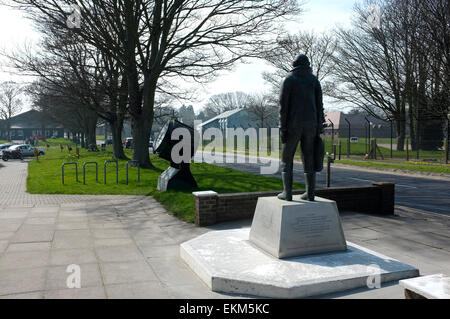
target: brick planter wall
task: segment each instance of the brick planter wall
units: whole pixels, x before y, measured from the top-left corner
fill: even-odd
[[[257,201],[259,197],[266,197],[275,196],[282,191],[253,192],[229,194],[218,194],[213,191],[207,191],[205,192],[194,192],[195,210],[195,223],[199,226],[203,226],[212,225],[221,222],[241,219],[252,218],[256,207]],[[373,183],[372,185],[359,187],[335,187],[324,189],[316,189],[316,195],[325,198],[336,201],[339,210],[351,211],[387,215],[394,215],[395,183]],[[305,190],[295,190],[292,194],[297,195],[302,194]]]

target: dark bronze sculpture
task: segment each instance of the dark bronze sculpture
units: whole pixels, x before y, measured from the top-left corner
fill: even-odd
[[[293,63],[294,68],[285,79],[283,82],[280,95],[280,129],[282,144],[282,158],[281,163],[284,191],[277,197],[283,200],[292,201],[293,165],[293,160],[298,143],[300,142],[302,154],[302,158],[306,185],[306,191],[300,198],[304,200],[314,201],[315,179],[316,172],[322,170],[324,152],[323,143],[319,135],[323,132],[325,119],[323,109],[322,91],[320,82],[312,73],[309,60],[306,55],[300,54]]]

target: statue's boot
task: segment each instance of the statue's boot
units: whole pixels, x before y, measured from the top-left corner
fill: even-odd
[[[284,189],[282,193],[278,195],[278,198],[282,200],[291,201],[292,201],[292,189],[293,177],[293,173],[291,172],[282,172],[282,178]]]
[[[316,177],[316,173],[305,173],[304,176],[305,176],[306,186],[306,192],[300,196],[302,200],[314,201],[315,195],[315,187]]]

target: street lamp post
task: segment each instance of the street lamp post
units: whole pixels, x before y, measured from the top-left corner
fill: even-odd
[[[332,134],[331,139],[331,152],[334,153],[336,152],[333,152],[334,148],[334,124],[329,118],[328,120],[331,124],[332,133],[330,134]]]
[[[351,124],[346,117],[345,120],[347,122],[348,126],[348,135],[347,152],[347,157],[350,157],[350,149],[351,133]]]
[[[371,139],[370,132],[370,127],[371,123],[367,118],[366,116],[365,119],[366,121],[368,126],[367,127],[367,135],[366,139],[367,151],[366,153],[369,153],[370,151],[370,137]]]

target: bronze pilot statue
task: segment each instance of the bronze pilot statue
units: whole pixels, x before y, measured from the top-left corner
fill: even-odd
[[[323,107],[323,102],[321,85],[318,79],[312,73],[309,60],[306,55],[300,54],[293,63],[294,68],[283,81],[280,96],[280,131],[282,143],[282,153],[281,166],[284,191],[277,197],[283,200],[292,201],[293,165],[293,160],[298,143],[300,142],[302,155],[302,159],[306,184],[306,191],[301,197],[302,200],[314,201],[314,196],[316,177],[316,172],[321,171],[323,167],[324,147],[320,135],[323,131],[325,121]]]

